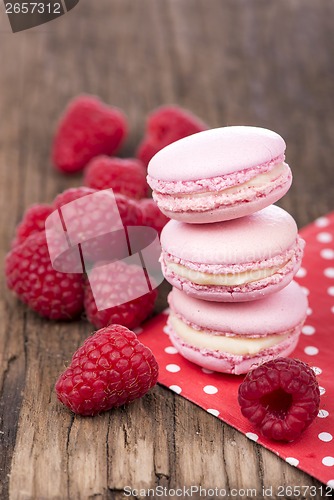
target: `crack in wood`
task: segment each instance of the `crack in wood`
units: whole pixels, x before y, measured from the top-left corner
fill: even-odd
[[[75,418],[76,417],[72,414],[71,413],[70,420],[67,431],[66,448],[65,446],[67,461],[66,459],[67,479],[67,488],[68,498],[70,498],[70,468],[69,470],[70,454],[69,448],[70,444],[70,437],[71,431]]]

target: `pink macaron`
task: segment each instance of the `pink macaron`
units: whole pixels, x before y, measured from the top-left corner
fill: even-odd
[[[296,282],[292,281],[288,286],[276,294],[257,301],[233,303],[209,302],[193,298],[174,288],[168,298],[171,311],[168,320],[167,327],[171,341],[181,355],[187,359],[203,367],[214,371],[235,374],[243,374],[263,363],[280,356],[288,356],[295,348],[306,316],[307,304],[307,299],[301,288]]]
[[[253,300],[262,298],[287,286],[300,267],[305,242],[299,237],[296,224],[292,216],[278,206],[273,205],[244,218],[209,224],[188,224],[173,220],[169,221],[161,233],[161,242],[162,252],[160,260],[164,276],[172,285],[190,295],[203,300],[228,302]]]
[[[201,132],[172,143],[158,152],[149,163],[147,180],[153,191],[153,197],[164,214],[170,218],[191,223],[203,223],[223,221],[238,218],[255,212],[279,200],[288,190],[292,181],[291,169],[284,161],[285,143],[281,136],[274,132],[263,128],[244,126],[230,126]]]

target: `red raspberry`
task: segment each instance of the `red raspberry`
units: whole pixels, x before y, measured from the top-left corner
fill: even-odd
[[[160,234],[163,228],[170,219],[163,214],[160,210],[155,202],[152,198],[146,198],[148,199],[143,199],[138,202],[141,211],[142,217],[140,221],[140,225],[152,227]]]
[[[62,206],[72,202],[83,197],[97,192],[98,190],[83,186],[72,188],[67,189],[61,193],[57,195],[53,202],[53,205],[55,209],[61,208]]]
[[[136,156],[147,166],[150,160],[159,150],[175,141],[204,130],[208,129],[207,125],[191,112],[178,106],[166,105],[168,106],[162,106],[154,110],[148,117],[145,136],[138,148]]]
[[[161,149],[169,144],[168,139],[159,141],[159,146],[158,141],[153,138],[149,136],[144,138],[138,147],[136,153],[137,158],[143,163],[146,168],[149,162],[154,155]]]
[[[85,265],[91,265],[100,261],[118,260],[123,258],[128,255],[128,247],[123,227],[124,226],[137,226],[142,216],[140,209],[135,201],[119,193],[114,194],[115,200],[117,205],[117,209],[112,210],[108,201],[108,197],[103,195],[104,191],[100,191],[86,187],[70,188],[59,195],[54,199],[54,206],[60,208],[69,203],[76,200],[81,200],[75,205],[75,210],[63,211],[64,219],[67,230],[70,234],[72,244],[81,243],[81,248]],[[100,198],[98,204],[95,197],[88,197],[87,200],[82,200],[85,196],[96,193]],[[118,223],[120,215],[123,226],[120,227]],[[115,227],[120,228],[115,232]]]
[[[280,357],[263,364],[249,372],[240,386],[238,399],[242,414],[258,427],[262,434],[269,439],[285,441],[292,441],[298,438],[301,434],[312,422],[318,413],[320,398],[319,387],[314,372],[307,364],[299,360],[284,358]]]
[[[141,211],[136,202],[126,196],[119,193],[115,193],[115,198],[122,221],[125,226],[131,225],[138,225],[138,224],[142,217]],[[73,201],[98,192],[98,190],[89,187],[82,186],[75,188],[70,188],[59,194],[53,202],[54,209],[59,208]],[[105,215],[101,209],[100,219],[105,217]],[[89,206],[87,203],[87,216],[89,216]]]
[[[141,212],[140,207],[137,202],[126,196],[119,193],[115,193],[115,197],[118,209],[124,226],[134,226],[139,225],[139,221],[141,220]]]
[[[146,196],[148,187],[146,180],[146,171],[143,165],[139,160],[132,158],[123,159],[115,157],[100,156],[91,160],[85,170],[84,184],[88,186],[99,190],[104,189],[112,188],[115,193],[120,193],[132,198],[139,199]]]
[[[158,364],[151,350],[139,342],[136,335],[125,327],[118,325],[114,325],[99,330],[86,340],[73,356],[71,364],[59,378],[55,387],[59,400],[75,413],[87,416],[91,416],[110,409],[130,402],[145,395],[157,382],[158,374]]]
[[[45,204],[34,204],[26,210],[21,221],[17,227],[15,237],[12,243],[12,248],[22,243],[26,238],[32,234],[40,232],[45,230],[45,221],[50,214],[51,214],[53,210],[52,206]]]
[[[112,324],[120,324],[129,328],[136,328],[148,317],[153,310],[158,293],[156,289],[139,296],[143,289],[143,286],[147,286],[145,277],[141,267],[134,265],[128,265],[121,261],[117,261],[107,266],[95,267],[89,274],[89,280],[95,283],[94,290],[98,292],[100,301],[107,304],[122,298],[123,303],[118,305],[101,310],[97,309],[91,286],[87,281],[85,289],[84,304],[88,320],[96,327],[99,328]],[[138,298],[130,300],[131,292],[138,290]]]
[[[18,297],[32,309],[42,316],[55,320],[62,319],[70,319],[80,314],[83,308],[83,279],[81,274],[65,274],[54,270],[51,263],[44,230],[43,232],[33,234],[27,238],[24,242],[13,249],[6,257],[5,272],[8,287],[15,292]]]
[[[125,116],[122,111],[117,108],[107,106],[95,96],[87,95],[80,95],[71,101],[68,105],[63,115],[60,119],[55,135],[52,147],[52,160],[56,168],[65,173],[73,173],[82,170],[89,161],[94,157],[103,154],[111,155],[115,153],[124,139],[127,132],[127,124]]]

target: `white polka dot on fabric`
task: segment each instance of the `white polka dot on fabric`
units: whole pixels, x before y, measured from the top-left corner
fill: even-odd
[[[312,369],[316,376],[317,375],[323,374],[322,373],[322,369],[318,367],[314,366],[313,365]]]
[[[317,227],[324,227],[328,226],[330,222],[328,218],[326,217],[318,217],[314,222]]]
[[[328,278],[334,278],[334,268],[326,268],[324,271],[324,275]]]
[[[260,437],[256,434],[251,432],[247,432],[249,433],[246,433],[246,437],[250,439],[251,440],[256,442],[259,438]]]
[[[329,260],[334,259],[334,250],[330,248],[326,248],[321,250],[320,254],[323,259]]]
[[[176,385],[173,385],[169,386],[169,388],[170,389],[176,393],[179,394],[182,392],[182,388],[180,386]]]
[[[168,335],[169,335],[169,328],[166,324],[163,328],[163,332]]]
[[[334,466],[334,457],[330,456],[327,456],[322,459],[322,464],[326,466]]]
[[[217,417],[219,416],[220,412],[218,410],[214,409],[207,409],[207,412]]]
[[[298,466],[299,462],[299,460],[293,457],[288,457],[284,460],[286,460],[286,462],[293,466]]]
[[[307,274],[307,272],[305,268],[301,267],[296,274],[296,277],[301,278],[305,277]]]
[[[138,327],[134,329],[133,328],[133,332],[137,335],[141,334],[143,332],[143,328],[142,327]]]
[[[168,354],[174,354],[178,353],[178,350],[173,346],[168,346],[163,350]]]
[[[331,311],[334,315],[334,306],[332,306]]]
[[[312,356],[317,355],[319,353],[319,349],[317,347],[313,346],[308,346],[304,348],[305,355],[306,354]]]
[[[307,309],[307,314],[308,316],[312,315],[313,311],[309,306]]]
[[[327,418],[329,416],[329,412],[327,410],[321,409],[320,409],[318,413],[318,417],[321,418]]]
[[[333,237],[329,232],[319,232],[316,238],[318,242],[323,243],[329,243],[332,241]]]
[[[326,389],[324,387],[320,386],[319,385],[319,389],[320,395],[324,395],[326,393]]]
[[[175,364],[169,364],[166,366],[166,370],[171,373],[176,373],[180,371],[181,370],[180,366],[179,366]]]
[[[204,387],[203,390],[206,394],[212,395],[217,393],[218,391],[217,387],[216,387],[212,385],[208,385]]]
[[[302,329],[302,333],[305,335],[313,335],[315,332],[315,328],[313,326],[309,325],[304,325]]]
[[[333,489],[334,489],[334,479],[332,479],[327,482],[327,486],[328,486]]]
[[[333,296],[334,296],[334,286],[330,286],[332,287],[329,287],[327,291],[328,295]]]
[[[213,371],[205,368],[201,368],[202,372],[206,374],[210,374],[214,373]]]
[[[326,432],[322,432],[318,434],[318,438],[322,441],[324,442],[328,442],[332,441],[333,437],[330,433]]]
[[[309,289],[305,287],[301,287],[302,292],[303,292],[307,297],[310,293]]]

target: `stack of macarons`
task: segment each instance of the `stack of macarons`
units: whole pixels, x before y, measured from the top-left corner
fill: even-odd
[[[300,266],[305,242],[299,237],[297,226],[292,216],[278,206],[272,205],[288,191],[292,181],[291,171],[285,160],[285,141],[276,133],[262,128],[245,126],[233,126],[204,131],[180,140],[159,151],[148,165],[148,181],[153,191],[153,196],[162,212],[171,218],[161,233],[161,263],[164,276],[174,287],[168,298],[171,311],[167,322],[171,342],[185,358],[207,369],[225,373],[242,374],[264,362],[280,356],[287,356],[295,349],[306,316],[307,300],[299,285],[292,281]]]

